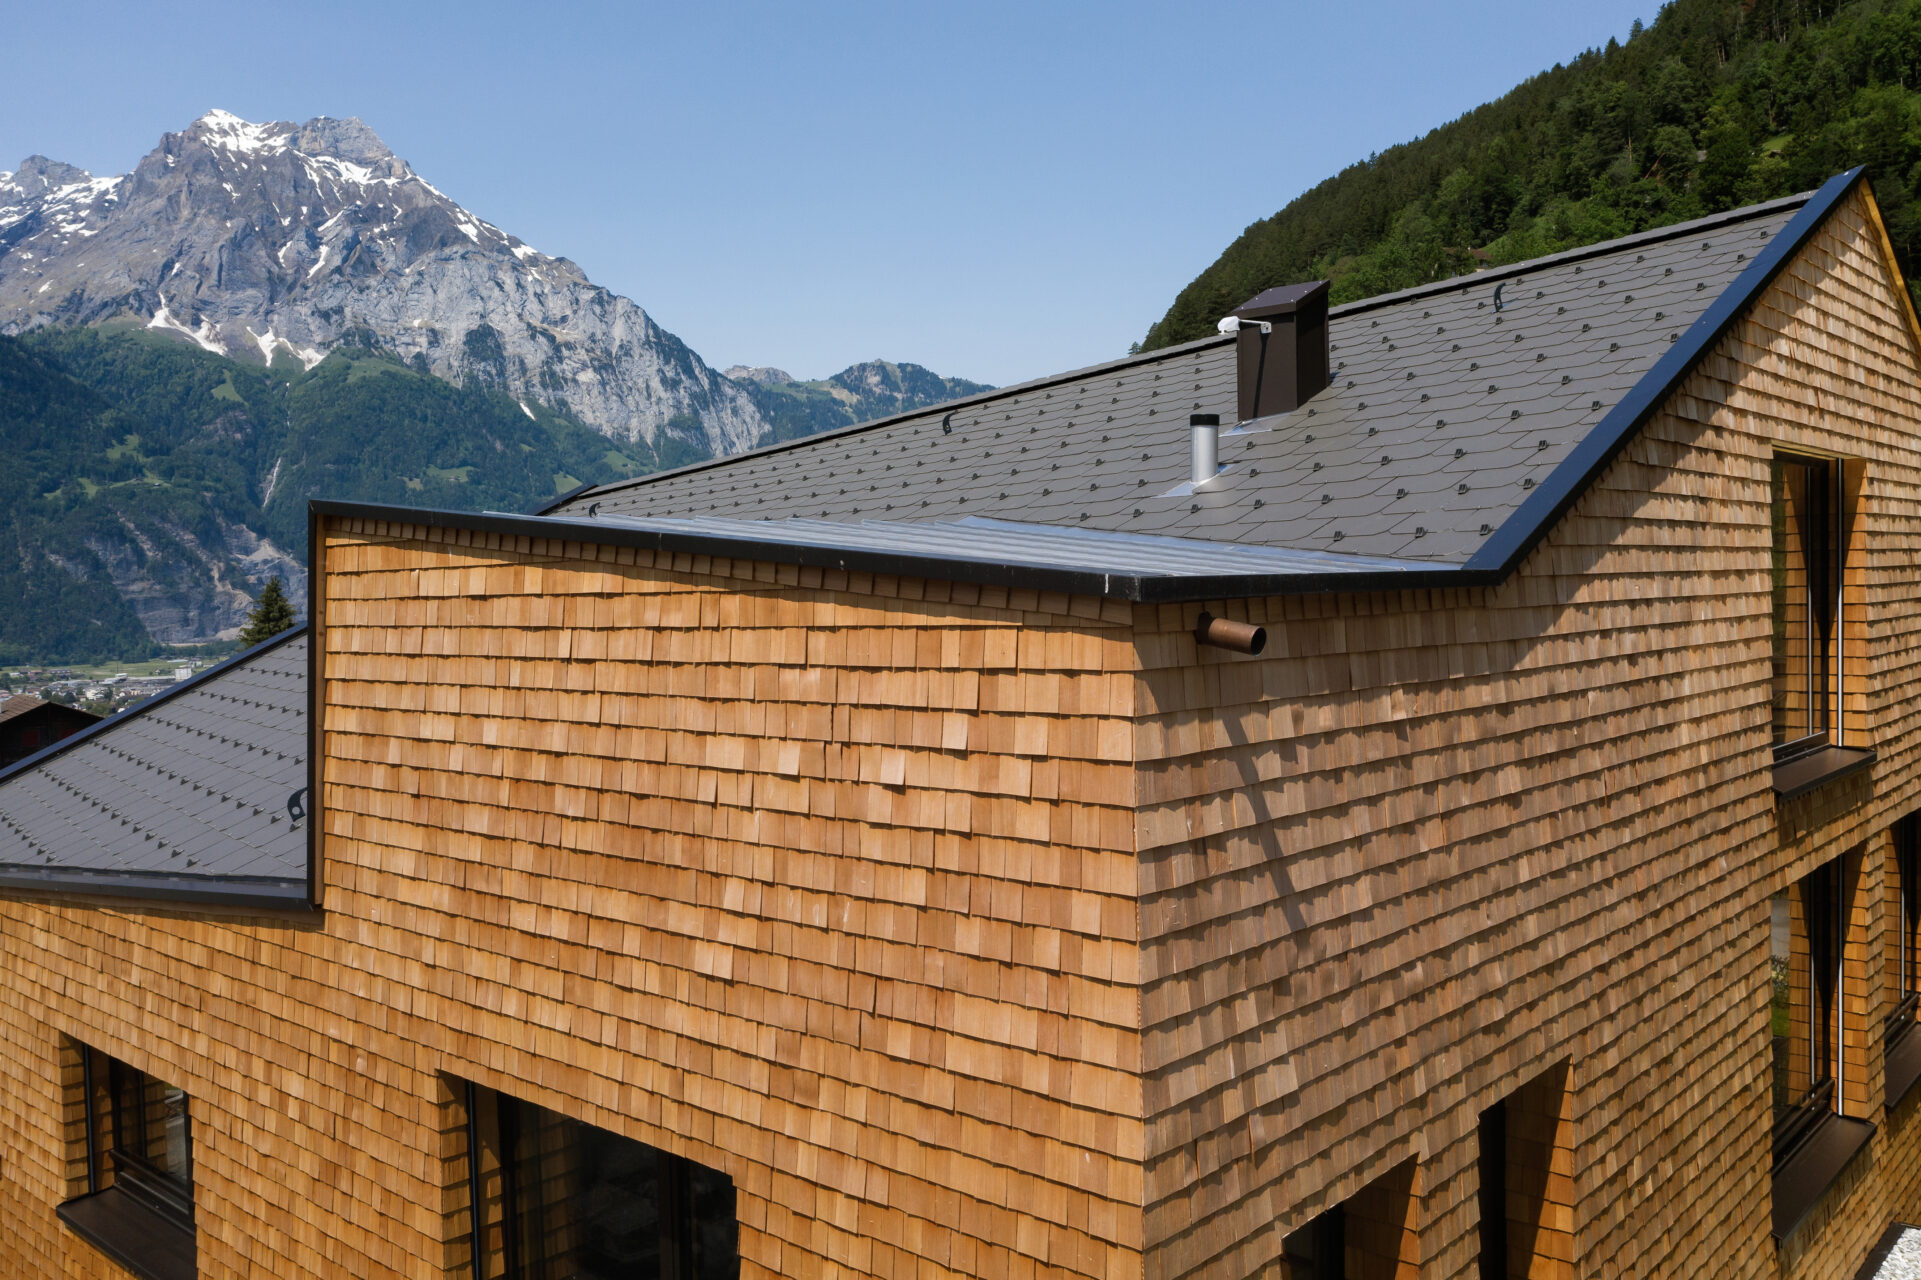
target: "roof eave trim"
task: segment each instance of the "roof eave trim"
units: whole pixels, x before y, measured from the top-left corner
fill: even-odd
[[[251,907],[276,911],[312,911],[305,879],[196,877],[183,874],[152,875],[128,872],[95,872],[71,868],[34,868],[0,865],[0,892],[10,891],[91,896],[204,905]]]
[[[45,762],[110,730],[129,719],[194,689],[240,664],[307,633],[307,624],[301,623],[269,639],[240,652],[187,680],[176,683],[154,695],[57,742],[0,770],[0,782]]]
[[[1465,569],[1505,580],[1620,453],[1639,430],[1665,404],[1705,356],[1746,313],[1843,200],[1863,181],[1864,167],[1857,167],[1828,180],[1690,327],[1468,560]]]
[[[626,546],[659,552],[770,561],[832,570],[935,579],[1009,588],[1047,590],[1120,599],[1137,603],[1176,603],[1273,595],[1491,585],[1498,579],[1454,566],[1437,565],[1433,570],[1386,569],[1291,573],[1206,574],[1129,574],[1090,568],[1032,565],[924,554],[758,540],[725,533],[651,529],[581,520],[552,523],[556,519],[496,513],[467,513],[318,499],[309,503],[313,514],[472,531],[562,543]]]

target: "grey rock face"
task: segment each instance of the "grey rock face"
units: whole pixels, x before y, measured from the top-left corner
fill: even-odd
[[[359,119],[254,124],[217,110],[169,135],[129,175],[103,179],[37,155],[0,178],[0,333],[132,316],[149,327],[174,331],[222,354],[268,362],[293,357],[310,367],[340,342],[378,345],[453,381],[482,385],[563,410],[611,437],[649,442],[673,419],[675,436],[695,435],[717,456],[759,443],[768,429],[747,390],[717,373],[634,303],[591,283],[573,262],[548,256],[470,214],[417,175]]]
[[[789,385],[797,381],[792,375],[783,370],[771,367],[736,365],[724,370],[724,376],[737,382],[752,383],[765,386]]]

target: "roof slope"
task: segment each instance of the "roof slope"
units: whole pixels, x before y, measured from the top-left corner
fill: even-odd
[[[0,722],[6,721],[37,707],[48,705],[46,701],[32,695],[24,694],[17,694],[0,701]]]
[[[686,518],[951,521],[964,516],[1463,565],[1730,285],[1808,200],[1802,196],[1333,310],[1329,321],[1334,383],[1301,408],[1224,433],[1221,456],[1229,471],[1200,494],[1190,492],[1187,415],[1196,411],[1236,416],[1233,339],[1221,338],[780,448],[579,494],[551,514]]]
[[[280,906],[304,905],[309,897],[306,831],[289,817],[289,798],[307,784],[307,636],[303,628],[254,649],[0,772],[0,886]]]
[[[1334,383],[1299,409],[1222,432],[1222,473],[1197,493],[1189,482],[1189,413],[1235,414],[1237,394],[1232,340],[1214,338],[698,466],[569,495],[536,516],[442,512],[316,501],[315,512],[540,537],[1166,601],[1317,591],[1491,584],[1504,580],[1862,178],[1858,169],[1831,179],[1819,191],[1339,308],[1329,314]]]

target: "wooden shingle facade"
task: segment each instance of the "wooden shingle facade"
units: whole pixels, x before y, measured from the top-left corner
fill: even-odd
[[[700,1166],[731,1180],[740,1276],[1779,1277],[1848,1280],[1892,1220],[1921,1221],[1921,1092],[1890,1091],[1903,1013],[1903,822],[1921,806],[1921,337],[1865,183],[1840,180],[1755,240],[1781,256],[1518,556],[1515,569],[1360,590],[1324,584],[1346,562],[1316,549],[1313,589],[1069,589],[1075,583],[979,564],[947,575],[864,568],[857,553],[716,538],[565,512],[517,521],[322,506],[316,510],[309,702],[316,910],[7,890],[0,897],[0,1257],[20,1276],[123,1273],[59,1212],[90,1184],[86,1050],[109,1056],[184,1093],[192,1122],[192,1209],[200,1277],[502,1276],[476,1208],[472,1087],[493,1091]],[[1854,754],[1806,786],[1777,766],[1773,459],[1832,459],[1845,491],[1838,751]],[[1775,1054],[1834,1072],[1832,1102],[1804,1145],[1776,1150]],[[1233,374],[1217,346],[1146,357],[1101,379],[1166,386],[1202,366]],[[1830,997],[1808,977],[1824,963],[1809,877],[1836,866],[1838,980]],[[1264,628],[1257,655],[1197,643],[1203,613]],[[1335,316],[1336,380],[1372,334],[1368,311]],[[1834,1171],[1812,1177],[1821,1135],[1861,1134]],[[917,420],[943,442],[961,410]],[[1752,235],[1754,222],[1698,233],[1705,242]],[[1808,1053],[1832,1011],[1834,1052]]]

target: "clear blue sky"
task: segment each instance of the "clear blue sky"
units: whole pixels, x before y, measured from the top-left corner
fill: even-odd
[[[125,172],[167,132],[218,106],[253,120],[360,115],[427,179],[474,212],[634,299],[713,364],[773,364],[812,378],[873,357],[916,361],[943,373],[1003,384],[1119,355],[1241,230],[1348,163],[1437,126],[1545,68],[1653,18],[1657,0],[1514,0],[1053,4],[451,4],[344,0],[324,6],[3,2],[0,19],[10,49],[0,87],[0,169],[36,151],[105,174]]]

